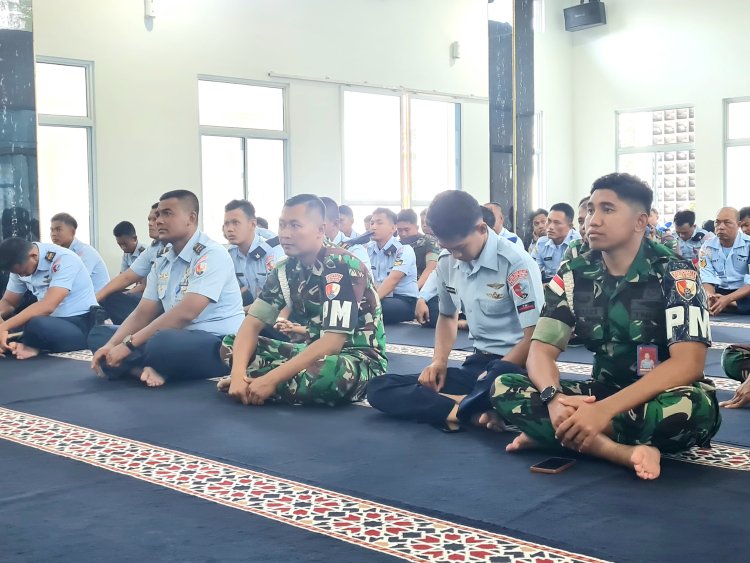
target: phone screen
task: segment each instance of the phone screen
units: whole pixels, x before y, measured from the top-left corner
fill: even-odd
[[[554,457],[545,460],[531,467],[539,469],[551,470],[555,470],[569,464],[575,460],[566,458]]]

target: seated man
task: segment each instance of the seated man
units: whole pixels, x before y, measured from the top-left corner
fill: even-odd
[[[548,282],[554,277],[571,242],[582,237],[573,228],[573,222],[574,212],[572,207],[565,203],[557,203],[551,207],[547,219],[546,235],[540,238],[531,254],[537,263],[544,283]]]
[[[720,407],[731,408],[740,408],[750,404],[750,345],[734,344],[727,347],[723,352],[721,361],[725,374],[730,378],[741,383],[730,400],[720,402]]]
[[[121,262],[120,273],[126,271],[135,261],[140,254],[145,251],[145,246],[139,245],[136,231],[134,225],[128,221],[122,221],[116,225],[113,231],[113,236],[115,237],[117,244],[123,252],[123,257]]]
[[[496,234],[507,239],[525,250],[523,242],[516,234],[508,230],[504,225],[505,219],[501,204],[494,202],[490,202],[483,205],[486,208],[491,211],[494,217],[494,224],[492,227]]]
[[[436,196],[429,208],[428,218],[443,250],[436,270],[440,313],[438,317],[432,363],[418,375],[389,375],[373,380],[368,387],[368,400],[373,407],[394,416],[432,423],[446,430],[459,429],[459,406],[467,394],[472,393],[482,373],[501,373],[505,369],[523,370],[533,329],[537,321],[543,292],[540,274],[529,254],[523,249],[492,231],[483,220],[478,202],[466,192],[450,190]],[[457,337],[458,312],[463,303],[474,345],[474,354],[468,357],[460,368],[448,368],[448,358]],[[486,415],[478,420],[481,425],[491,427],[494,421]]]
[[[0,356],[10,351],[18,359],[26,359],[37,355],[42,351],[57,353],[84,349],[90,325],[89,311],[96,303],[90,275],[79,257],[71,251],[56,245],[36,242],[32,243],[20,238],[9,238],[0,243],[0,271],[11,271],[9,282],[0,303]],[[31,291],[38,301],[14,315],[26,291]],[[22,331],[19,342],[8,342],[10,333]]]
[[[750,237],[739,230],[739,212],[735,209],[728,206],[719,210],[715,223],[716,236],[703,243],[700,252],[700,275],[703,287],[708,296],[709,310],[712,315],[717,315],[724,311],[750,315]]]
[[[109,274],[106,266],[100,254],[92,247],[75,238],[76,231],[78,226],[77,221],[69,213],[58,213],[51,218],[51,238],[53,243],[64,248],[68,248],[80,257],[90,274],[95,291],[101,290],[110,280]]]
[[[340,218],[339,222],[339,226],[344,236],[348,239],[358,238],[360,235],[353,229],[354,221],[354,216],[352,208],[347,205],[339,205],[339,214]],[[369,224],[367,229],[365,231],[366,233],[369,229]]]
[[[680,259],[663,246],[644,239],[653,192],[644,182],[628,174],[611,174],[596,180],[592,186],[587,233],[591,250],[564,264],[546,289],[545,305],[533,336],[527,364],[528,376],[520,373],[503,374],[495,380],[491,396],[495,409],[505,423],[515,425],[523,432],[506,449],[510,452],[529,447],[557,448],[561,446],[633,468],[642,480],[659,477],[661,452],[677,452],[696,446],[707,446],[721,423],[713,385],[702,376],[711,334],[705,295],[699,284],[699,275],[689,260]],[[594,355],[593,376],[589,381],[561,381],[556,361],[574,331]],[[637,367],[647,351],[657,366],[645,373]]]
[[[577,219],[578,223],[578,232],[582,238],[571,241],[568,247],[563,258],[563,262],[568,261],[589,250],[588,243],[586,236],[586,231],[588,215],[588,204],[590,197],[586,196],[579,202]]]
[[[699,256],[702,245],[708,240],[714,236],[695,225],[696,216],[694,212],[690,210],[679,211],[675,214],[673,223],[674,229],[678,236],[678,245],[677,252],[681,257],[691,260],[696,268],[699,266]]]
[[[346,249],[363,263],[369,272],[371,268],[370,258],[365,244],[369,243],[369,237],[363,237],[366,239],[363,243],[359,241],[359,236],[355,239],[346,237],[340,229],[340,222],[339,207],[335,200],[329,197],[320,197],[325,207],[326,219],[325,223],[326,229],[325,234],[328,239],[335,245]]]
[[[404,209],[398,213],[396,221],[396,226],[399,242],[403,245],[410,245],[415,252],[417,271],[417,284],[419,289],[422,288],[430,274],[435,269],[440,249],[434,237],[422,234],[419,231],[417,215],[412,209]]]
[[[362,263],[347,251],[335,246],[325,239],[325,205],[314,195],[300,194],[285,202],[279,225],[279,239],[288,259],[280,263],[269,275],[264,289],[252,305],[238,333],[224,339],[223,354],[231,366],[231,375],[219,382],[218,388],[244,404],[261,405],[270,399],[292,404],[320,404],[332,406],[360,400],[364,395],[367,382],[386,371],[385,337],[379,300],[371,279]],[[291,344],[259,336],[263,327],[276,324],[279,313],[286,308],[304,321],[308,336],[306,342]]]
[[[679,247],[678,242],[671,232],[670,229],[660,223],[659,220],[660,215],[656,208],[651,208],[649,216],[649,223],[645,233],[645,236],[651,240],[665,246],[677,254],[679,251]]]
[[[427,213],[427,207],[420,212],[421,229],[424,234],[430,236],[434,236],[434,233],[431,228],[426,219]]]
[[[199,205],[196,195],[186,189],[166,192],[160,199],[156,224],[161,240],[168,245],[149,272],[143,296],[136,308],[121,326],[96,326],[89,335],[89,348],[95,351],[92,367],[99,375],[115,378],[129,373],[140,376],[141,381],[151,387],[163,385],[167,379],[195,379],[215,377],[227,373],[218,353],[222,336],[237,331],[243,319],[242,300],[231,259],[225,249],[197,229]]]
[[[246,309],[259,294],[265,284],[268,274],[284,256],[277,237],[267,240],[258,233],[254,206],[248,200],[232,200],[225,207],[223,229],[225,237],[230,244],[228,251],[234,265],[236,278],[239,284],[243,300],[243,305]]]
[[[115,277],[96,293],[97,300],[104,308],[108,317],[117,325],[122,324],[127,317],[133,312],[140,301],[145,287],[145,280],[157,258],[165,247],[158,239],[156,224],[158,202],[153,204],[148,216],[148,229],[151,242],[126,269]]]
[[[409,246],[401,244],[394,235],[397,215],[391,210],[386,208],[378,208],[373,212],[371,223],[372,239],[367,248],[372,267],[371,269],[382,305],[384,324],[394,324],[414,319],[415,308],[418,295],[416,259],[413,249]]]

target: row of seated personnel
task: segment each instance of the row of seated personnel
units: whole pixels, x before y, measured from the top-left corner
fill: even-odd
[[[450,432],[471,423],[499,431],[511,423],[522,430],[508,451],[529,447],[570,448],[631,467],[645,480],[658,477],[660,454],[708,444],[719,428],[720,416],[713,384],[701,373],[710,339],[708,300],[693,264],[643,236],[653,193],[642,181],[625,174],[613,174],[594,181],[588,206],[587,237],[589,249],[566,262],[545,289],[531,255],[489,228],[475,199],[464,192],[447,191],[434,198],[427,217],[443,249],[437,267],[439,311],[433,360],[419,375],[388,374],[382,306],[374,281],[362,261],[326,238],[326,208],[317,196],[299,195],[286,202],[279,224],[283,250],[288,257],[268,273],[265,285],[245,315],[231,257],[224,249],[197,230],[198,203],[194,193],[171,191],[160,198],[156,223],[160,240],[169,244],[149,272],[142,299],[120,326],[95,325],[88,334],[88,346],[95,351],[92,368],[107,379],[134,373],[150,386],[160,386],[167,379],[207,378],[231,372],[218,385],[241,403],[259,405],[271,400],[297,404],[339,405],[368,397],[372,406],[394,416],[431,422]],[[0,269],[12,271],[14,283],[47,278],[48,286],[40,300],[0,324],[0,345],[21,357],[33,346],[27,336],[43,337],[39,321],[54,322],[54,333],[82,327],[83,319],[55,312],[86,298],[85,306],[97,303],[87,270],[74,252],[10,238],[0,245]],[[574,333],[595,354],[592,378],[585,382],[561,381],[555,361]],[[460,368],[448,368],[448,357],[456,337],[458,310],[464,310],[476,350]],[[298,343],[263,335],[270,326],[281,330],[291,316],[306,328]],[[6,290],[0,313],[5,317],[22,294]],[[746,374],[744,349],[736,346],[732,360],[740,375]],[[749,396],[745,383],[726,407],[742,406]],[[20,342],[8,342],[8,330],[23,328]]]

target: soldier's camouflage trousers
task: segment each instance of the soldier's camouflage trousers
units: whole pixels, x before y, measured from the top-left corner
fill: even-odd
[[[743,345],[737,344],[729,346],[723,351],[721,363],[724,370],[727,376],[740,382],[744,382],[750,373],[750,345],[747,344]]]
[[[613,432],[612,439],[619,443],[627,445],[649,444],[666,453],[681,451],[694,446],[707,446],[719,428],[720,418],[714,387],[704,380],[692,386],[677,387],[664,392],[640,407],[618,415],[612,420]],[[561,449],[550,420],[547,407],[542,404],[539,393],[528,377],[518,374],[506,374],[498,377],[491,392],[492,404],[505,422],[516,426],[543,447]],[[561,386],[565,395],[594,395],[599,401],[617,392],[616,388],[594,380],[584,381],[563,381]]]
[[[326,356],[289,380],[277,387],[277,394],[273,400],[291,404],[318,404],[332,406],[361,400],[364,396],[368,381],[374,377],[383,374],[378,363],[349,354],[339,354]],[[298,354],[309,345],[302,343],[289,343],[260,336],[258,340],[255,356],[247,368],[247,377],[258,377],[264,375]],[[235,335],[230,335],[223,338],[221,354],[227,364],[231,366],[231,356]]]

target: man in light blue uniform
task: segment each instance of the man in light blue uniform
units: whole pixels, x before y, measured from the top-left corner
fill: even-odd
[[[525,249],[523,242],[516,234],[508,230],[504,225],[504,220],[505,220],[501,204],[494,202],[490,202],[483,205],[483,206],[491,211],[494,217],[494,225],[491,226],[495,233],[507,239],[518,246],[525,251]]]
[[[329,197],[321,197],[320,199],[324,203],[326,210],[325,226],[326,230],[325,235],[335,245],[346,249],[357,258],[366,266],[367,270],[371,273],[371,264],[367,248],[357,240],[347,237],[340,229],[340,225],[341,217],[339,213],[339,207],[336,201]],[[365,244],[370,242],[368,237]]]
[[[92,282],[88,272],[79,257],[71,251],[53,244],[33,243],[20,238],[8,238],[0,244],[0,270],[11,272],[5,293],[0,301],[0,355],[10,351],[19,359],[26,359],[37,355],[42,351],[59,353],[82,349],[86,347],[86,337],[90,324],[90,310],[96,303]],[[13,316],[26,291],[31,291],[38,300]],[[20,330],[23,332],[19,342],[8,342],[9,334]]]
[[[100,254],[92,247],[75,238],[75,234],[78,226],[77,220],[67,213],[58,213],[51,218],[51,238],[53,243],[69,249],[80,257],[90,274],[95,291],[99,291],[111,280],[106,266]]]
[[[224,234],[231,246],[227,249],[234,264],[235,274],[240,287],[243,299],[243,306],[248,307],[255,299],[263,288],[268,274],[285,255],[279,243],[278,237],[267,240],[258,233],[254,206],[248,200],[232,200],[225,206],[224,227]]]
[[[91,367],[106,377],[117,377],[128,372],[139,374],[142,381],[152,388],[164,384],[166,379],[194,379],[215,377],[225,374],[226,368],[218,355],[222,336],[238,331],[243,319],[242,300],[232,261],[225,249],[197,230],[199,202],[196,196],[188,190],[174,190],[163,195],[159,201],[157,224],[160,239],[168,244],[148,275],[143,297],[134,311],[121,326],[98,326],[89,334],[89,347],[96,351]]]
[[[114,324],[119,325],[130,315],[139,303],[145,287],[145,279],[164,246],[158,239],[156,225],[158,202],[152,205],[147,221],[148,225],[149,237],[152,241],[127,268],[96,293],[97,300],[104,308],[108,316]]]
[[[571,242],[581,238],[580,234],[573,229],[574,209],[566,203],[559,203],[552,206],[548,215],[546,236],[540,238],[531,254],[538,266],[544,283],[549,282],[555,275]]]
[[[739,212],[734,208],[726,207],[719,210],[715,223],[716,236],[703,244],[699,256],[701,281],[708,296],[710,313],[715,316],[726,309],[741,314],[750,314],[750,237],[739,230]]]
[[[532,334],[544,301],[543,288],[539,271],[528,253],[494,232],[483,220],[479,204],[466,192],[452,190],[436,196],[429,208],[428,219],[443,250],[439,258],[436,275],[439,298],[439,312],[432,363],[418,375],[386,375],[371,381],[368,387],[368,400],[372,406],[390,415],[431,423],[449,431],[458,429],[461,421],[468,422],[458,410],[467,395],[482,397],[484,406],[472,415],[491,411],[488,393],[493,377],[479,377],[484,373],[498,373],[510,367],[523,370]],[[474,354],[468,357],[461,368],[448,368],[448,358],[456,339],[458,326],[458,312],[465,312],[474,346]],[[488,413],[474,421],[490,428],[495,416]]]
[[[339,217],[340,215],[339,227],[346,239],[355,239],[360,237],[360,234],[353,228],[354,222],[354,216],[352,208],[347,205],[339,205]]]
[[[141,253],[145,251],[145,246],[139,244],[135,227],[130,221],[122,221],[114,227],[113,232],[117,244],[123,252],[123,256],[121,262],[120,273],[125,272]]]
[[[401,244],[395,236],[397,215],[391,210],[386,208],[377,208],[372,215],[371,222],[372,240],[367,246],[372,271],[382,306],[384,324],[393,324],[413,320],[418,293],[416,258],[414,251],[410,246]]]
[[[695,222],[696,218],[694,212],[690,210],[677,211],[674,217],[673,226],[677,235],[678,251],[681,257],[692,261],[697,269],[699,266],[700,251],[704,243],[713,238],[712,234],[696,226]]]

